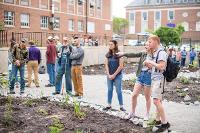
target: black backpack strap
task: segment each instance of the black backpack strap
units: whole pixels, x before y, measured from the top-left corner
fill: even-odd
[[[164,91],[166,77],[164,77],[163,86],[163,92],[160,94],[164,94],[165,89]]]
[[[159,55],[160,52],[164,50],[159,50],[156,57],[156,63],[158,63],[158,59]],[[155,68],[155,72],[157,72],[159,70]]]

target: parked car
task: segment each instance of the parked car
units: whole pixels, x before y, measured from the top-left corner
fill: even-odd
[[[123,37],[117,34],[114,34],[112,37],[113,40],[123,40]]]

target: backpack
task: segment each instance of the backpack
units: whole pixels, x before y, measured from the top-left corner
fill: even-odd
[[[172,80],[176,78],[180,69],[179,64],[172,60],[173,59],[168,56],[167,60],[167,64],[166,69],[163,73],[164,76],[167,82],[172,82]],[[158,58],[160,51],[163,51],[161,50],[160,50],[157,55],[156,60],[156,64],[158,60]]]

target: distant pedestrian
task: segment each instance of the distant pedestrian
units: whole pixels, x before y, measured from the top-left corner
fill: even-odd
[[[181,66],[184,67],[185,67],[185,64],[187,53],[185,46],[184,48],[181,52]]]
[[[28,58],[28,63],[27,67],[28,75],[28,85],[27,83],[26,87],[31,87],[32,79],[32,70],[34,74],[34,82],[37,88],[38,87],[39,87],[38,69],[41,59],[41,53],[39,48],[37,48],[35,44],[33,44],[35,43],[31,41],[29,42],[30,48],[28,50],[29,55]]]
[[[72,47],[70,46],[69,39],[66,37],[64,37],[63,40],[63,44],[59,50],[58,57],[58,62],[57,71],[58,69],[55,81],[55,89],[56,89],[54,93],[53,94],[53,95],[60,94],[61,89],[62,85],[62,79],[64,74],[65,76],[65,84],[66,92],[71,95],[72,91],[71,73],[71,62],[70,55],[72,51]]]
[[[176,50],[176,61],[180,66],[181,58],[181,52],[179,47],[177,52]]]
[[[17,76],[17,73],[19,70],[20,74],[20,94],[23,94],[25,89],[25,82],[24,77],[25,69],[25,65],[28,59],[28,51],[26,47],[25,40],[23,40],[22,39],[21,44],[15,44],[13,48],[12,55],[12,79],[10,85],[10,94],[15,94],[14,87]]]
[[[119,51],[117,41],[113,40],[112,39],[109,43],[109,50],[107,54],[106,55],[105,67],[107,76],[107,85],[108,89],[107,100],[107,107],[104,108],[104,110],[108,110],[112,108],[111,105],[112,103],[113,91],[114,85],[116,89],[116,90],[121,111],[125,111],[124,107],[123,106],[122,86],[122,75],[123,63],[123,58],[119,58],[116,53],[120,52]]]
[[[56,50],[57,54],[57,56],[59,52],[61,47],[62,47],[62,45],[60,41],[59,42],[59,37],[58,36],[54,36],[53,40],[54,40],[56,46]],[[55,77],[57,75],[58,67],[58,57],[56,58],[55,69]]]
[[[193,64],[196,56],[196,51],[195,53],[194,48],[192,48],[192,50],[190,52],[190,64],[194,65]]]
[[[57,53],[56,50],[56,46],[53,40],[53,38],[54,37],[50,36],[48,38],[47,44],[48,42],[47,47],[46,55],[47,65],[47,72],[49,76],[49,84],[45,85],[45,87],[51,87],[55,85],[55,65]]]
[[[78,36],[74,36],[74,46],[75,46],[72,51],[70,55],[70,59],[72,59],[72,69],[71,69],[73,84],[74,86],[75,96],[78,96],[80,99],[83,95],[83,89],[82,72],[82,65],[84,57],[84,51],[80,44],[80,42]]]

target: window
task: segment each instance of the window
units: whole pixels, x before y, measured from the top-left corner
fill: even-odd
[[[160,11],[156,11],[155,14],[155,20],[161,20],[161,12]]]
[[[68,20],[68,30],[70,31],[74,31],[74,21],[72,20]]]
[[[14,4],[14,0],[4,0],[5,3],[10,3]]]
[[[20,4],[26,6],[30,5],[29,4],[29,0],[21,0]]]
[[[149,4],[149,0],[144,0],[144,4]]]
[[[134,34],[135,32],[135,13],[133,12],[132,11],[129,15],[129,34]]]
[[[93,22],[88,22],[87,25],[88,29],[87,30],[88,33],[95,33],[95,23]]]
[[[156,0],[156,3],[159,4],[160,4],[160,0]]]
[[[188,0],[189,3],[194,3],[196,1],[194,0]]]
[[[102,0],[98,0],[96,1],[97,7],[97,9],[101,9],[102,7]]]
[[[54,29],[59,29],[60,27],[60,18],[59,17],[55,17],[54,20]]]
[[[49,20],[48,16],[41,16],[40,23],[40,27],[43,28],[48,28],[49,23],[48,22],[48,18]]]
[[[174,20],[174,11],[168,11],[168,20]]]
[[[130,24],[133,24],[135,19],[135,14],[134,13],[130,13],[130,17],[129,18]]]
[[[181,0],[174,0],[174,3],[181,3]]]
[[[105,24],[105,30],[111,30],[111,25],[109,24]]]
[[[90,8],[94,9],[95,4],[95,0],[90,0]]]
[[[147,13],[148,12],[143,12],[142,15],[142,19],[143,21],[147,21],[148,18]]]
[[[20,18],[21,22],[21,26],[24,27],[29,27],[30,26],[29,19],[29,14],[21,14]]]
[[[81,6],[83,5],[83,0],[78,0],[78,5]]]
[[[14,24],[14,12],[9,11],[5,11],[4,14],[4,21],[5,25],[9,25],[13,26]]]
[[[198,22],[196,22],[196,31],[200,31],[200,21]]]
[[[182,25],[184,27],[185,31],[189,31],[189,26],[188,22],[183,22]]]
[[[170,0],[170,3],[174,3],[174,0]]]
[[[183,0],[183,3],[187,3],[189,1],[187,0]]]
[[[76,1],[72,0],[68,0],[68,4],[70,5],[74,5],[74,2]]]
[[[78,32],[83,32],[84,28],[83,21],[78,21]]]

